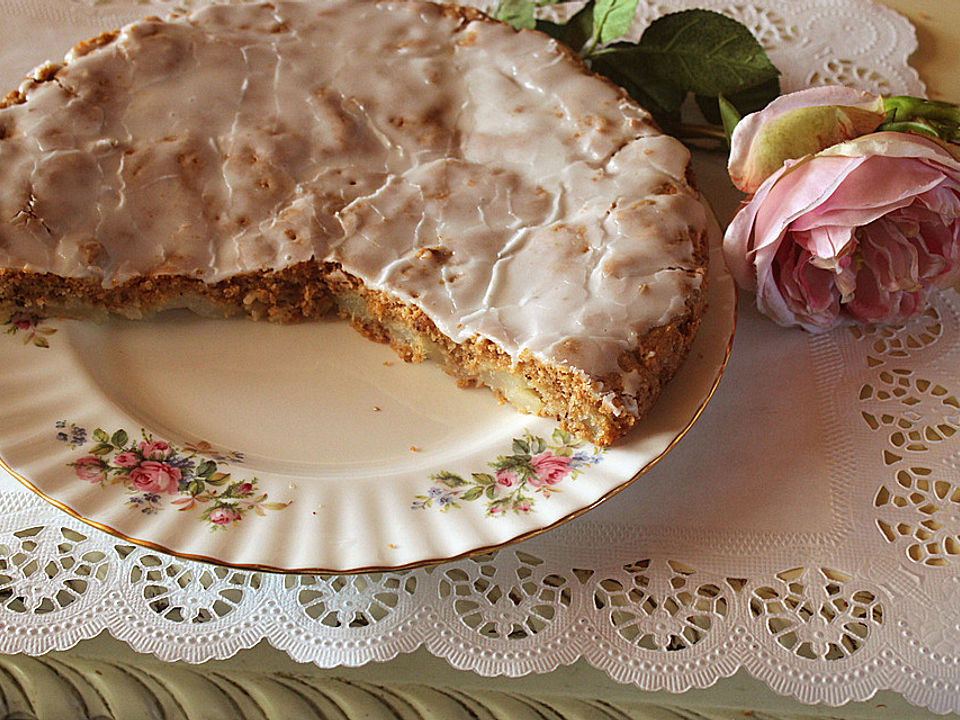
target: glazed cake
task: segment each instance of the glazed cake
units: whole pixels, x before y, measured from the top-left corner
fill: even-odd
[[[333,309],[371,339],[390,343],[405,360],[434,359],[464,384],[484,384],[522,411],[556,417],[567,430],[603,446],[612,442],[644,415],[686,354],[703,312],[707,251],[705,210],[691,185],[687,150],[657,129],[648,115],[612,84],[591,74],[573,54],[541,33],[516,30],[470,9],[413,1],[332,0],[212,6],[183,17],[150,18],[76,46],[62,63],[40,66],[0,107],[0,308],[74,317],[117,315],[137,319],[168,308],[287,322],[321,317]]]

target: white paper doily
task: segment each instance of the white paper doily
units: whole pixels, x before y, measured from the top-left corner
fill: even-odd
[[[413,571],[360,576],[286,576],[230,570],[167,557],[98,533],[0,479],[0,652],[38,654],[67,647],[106,630],[135,649],[169,661],[225,658],[264,639],[294,658],[327,667],[382,661],[422,646],[456,666],[490,676],[546,672],[583,658],[621,682],[676,692],[709,685],[741,668],[800,701],[839,704],[888,688],[933,711],[960,711],[960,304],[954,293],[938,295],[925,315],[901,330],[840,330],[820,338],[779,328],[759,317],[744,298],[732,360],[712,403],[676,451],[614,501],[551,533],[489,556]],[[885,92],[922,94],[922,85],[905,61],[917,44],[910,24],[889,10],[861,0],[656,1],[641,5],[642,19],[696,4],[728,12],[754,29],[784,72],[784,90],[820,82],[843,82]],[[74,41],[140,16],[196,3],[142,5],[128,0],[8,0],[0,10],[0,80],[10,88],[33,64],[61,55]],[[729,216],[731,196],[717,158],[706,158],[698,169],[705,191],[718,193],[720,218]],[[21,342],[21,336],[0,334],[0,342]]]

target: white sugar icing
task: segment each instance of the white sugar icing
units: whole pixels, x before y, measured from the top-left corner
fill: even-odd
[[[185,274],[211,283],[237,275],[312,260],[335,260],[367,284],[421,307],[444,334],[458,341],[480,334],[517,358],[525,349],[548,361],[572,364],[594,377],[618,371],[617,357],[650,328],[670,322],[684,313],[684,298],[703,281],[695,269],[693,239],[705,232],[705,212],[685,177],[689,156],[681,144],[658,133],[647,115],[609,84],[587,73],[548,37],[487,21],[467,21],[434,5],[415,1],[331,0],[209,7],[188,16],[134,23],[103,47],[69,56],[52,81],[24,83],[25,102],[0,111],[0,266],[99,280],[108,288],[145,273]]]

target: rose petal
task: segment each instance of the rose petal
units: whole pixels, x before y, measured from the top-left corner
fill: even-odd
[[[919,263],[917,249],[899,230],[894,224],[886,221],[878,221],[860,230],[860,250],[864,264],[872,270],[879,286],[890,292],[903,291],[913,292],[920,290]]]
[[[812,212],[806,214],[793,225],[794,229],[806,230],[823,225],[863,226],[893,211],[911,204],[918,194],[933,190],[944,181],[943,170],[933,168],[921,161],[902,157],[894,159],[873,156],[862,158],[856,166],[852,166],[844,175],[842,184]],[[830,161],[838,161],[840,157],[830,157]]]
[[[857,288],[853,300],[844,306],[844,312],[858,322],[885,324],[902,322],[916,313],[925,303],[925,291],[905,292],[901,291],[891,292],[881,287],[877,277],[872,268],[865,265],[858,274]]]
[[[841,258],[849,254],[852,250],[852,245],[854,241],[852,227],[829,225],[808,230],[799,230],[795,227],[800,223],[796,222],[791,225],[791,231],[794,241],[813,255],[811,262],[819,268],[835,270]]]
[[[753,256],[752,240],[755,217],[762,201],[759,196],[755,196],[752,202],[743,204],[734,216],[725,231],[722,245],[725,264],[737,283],[742,287],[752,290],[756,290],[756,269],[752,260]]]
[[[833,325],[839,312],[839,300],[833,288],[829,272],[817,269],[809,264],[809,254],[792,244],[783,244],[773,264],[775,269],[766,275],[768,281],[757,288],[757,308],[779,324],[787,327],[799,325],[809,330],[817,332]]]
[[[781,96],[769,104],[764,110],[746,116],[737,125],[732,135],[728,171],[735,185],[744,192],[754,192],[764,180],[782,166],[785,161],[816,153],[832,145],[874,131],[885,119],[883,97],[840,86],[828,86],[807,89]]]
[[[916,204],[912,207],[912,211],[919,222],[930,222],[946,218],[950,220],[960,218],[960,182],[952,181],[948,176],[942,183],[932,190],[918,195]],[[927,216],[921,216],[921,210],[929,211]]]
[[[761,189],[768,189],[762,196],[759,190],[756,197],[758,206],[752,231],[752,254],[747,257],[755,264],[757,275],[757,287],[764,284],[779,245],[792,223],[823,204],[843,181],[848,174],[861,163],[864,159],[842,158],[829,158],[815,162],[808,160],[789,163],[780,171],[767,179]]]

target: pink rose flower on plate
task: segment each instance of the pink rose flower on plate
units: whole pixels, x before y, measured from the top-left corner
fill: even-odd
[[[165,463],[152,460],[145,460],[130,472],[128,479],[135,488],[144,492],[176,494],[178,491],[182,474],[180,469]]]
[[[127,451],[118,454],[113,458],[113,463],[119,467],[128,468],[136,467],[140,462],[140,458],[135,452]]]
[[[228,525],[240,520],[242,516],[237,510],[229,506],[221,506],[211,509],[209,518],[212,523],[216,525]]]
[[[26,313],[18,312],[11,315],[9,322],[16,328],[19,330],[27,330],[36,326],[37,322],[36,317]]]
[[[497,484],[502,487],[508,489],[515,487],[519,482],[519,477],[515,471],[508,469],[502,469],[497,472],[495,478]]]
[[[725,261],[740,285],[756,291],[759,309],[783,326],[797,325],[813,332],[824,331],[846,322],[900,323],[922,310],[929,290],[950,285],[960,277],[960,164],[942,144],[918,135],[899,132],[875,132],[824,147],[804,156],[790,155],[786,142],[781,144],[775,154],[783,164],[766,176],[774,161],[753,162],[765,122],[785,122],[775,106],[779,100],[754,117],[745,118],[733,133],[730,176],[743,179],[743,188],[755,192],[733,219],[724,237]],[[829,88],[829,99],[846,108],[866,105],[871,96],[844,88]],[[860,121],[838,134],[854,133],[871,125],[860,115]],[[786,114],[799,111],[795,102],[782,105]],[[831,142],[839,135],[827,133],[823,142]]]
[[[555,455],[549,451],[544,451],[532,457],[530,462],[536,474],[528,480],[531,486],[542,487],[546,485],[555,485],[571,473],[571,458],[567,456]]]
[[[171,453],[171,447],[167,442],[161,441],[148,441],[144,440],[139,443],[138,448],[141,454],[145,459],[154,460],[165,460]]]
[[[105,479],[105,467],[99,458],[95,456],[86,456],[77,460],[74,464],[75,472],[80,479],[93,483],[98,483]]]

